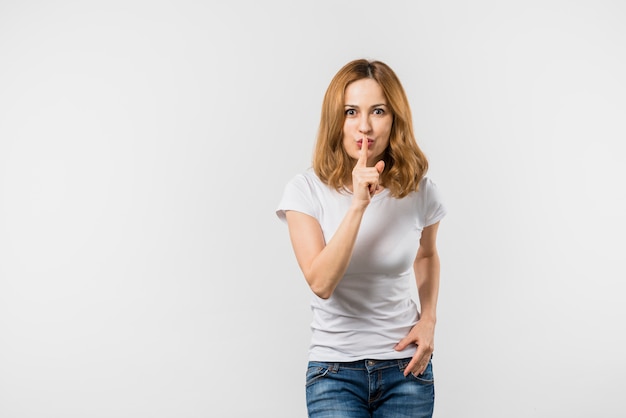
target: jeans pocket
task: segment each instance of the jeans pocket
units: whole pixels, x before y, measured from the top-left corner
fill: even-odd
[[[423,384],[434,384],[434,378],[432,370],[432,364],[429,360],[429,362],[427,367],[422,374],[417,375],[413,373],[410,373],[410,376],[419,382]]]
[[[317,381],[325,376],[329,371],[329,367],[316,362],[315,364],[309,364],[306,374],[306,385],[307,387],[311,385]]]
[[[409,373],[408,377],[422,384],[428,385],[429,384],[434,384],[434,377],[432,367],[432,360],[430,360],[426,368],[422,374]],[[402,371],[404,371],[409,363],[410,359],[408,359],[403,365]]]

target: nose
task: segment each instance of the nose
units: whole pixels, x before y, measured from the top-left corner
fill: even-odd
[[[363,114],[365,115],[362,115],[359,121],[359,125],[358,126],[359,132],[365,134],[371,131],[371,126],[369,118],[369,115]]]

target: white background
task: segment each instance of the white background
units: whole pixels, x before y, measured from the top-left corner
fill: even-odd
[[[309,335],[309,291],[297,267],[285,227],[273,214],[287,180],[309,166],[323,94],[334,73],[349,60],[363,57],[383,60],[394,68],[404,84],[413,109],[417,136],[432,165],[429,173],[443,192],[449,211],[439,230],[442,277],[434,368],[437,382],[436,417],[623,417],[626,338],[624,291],[626,187],[623,151],[626,138],[626,5],[620,1],[485,1],[137,1],[4,1],[0,1],[0,414],[3,418],[82,417],[306,417],[303,386]]]

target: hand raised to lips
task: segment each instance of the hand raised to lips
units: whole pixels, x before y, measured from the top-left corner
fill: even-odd
[[[354,198],[368,203],[373,195],[380,189],[379,180],[380,174],[383,172],[385,164],[382,160],[377,162],[374,167],[367,167],[367,163],[369,143],[365,136],[361,141],[361,148],[359,157],[352,171],[353,183],[353,188]]]

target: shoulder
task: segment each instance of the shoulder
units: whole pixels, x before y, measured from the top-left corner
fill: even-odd
[[[428,176],[424,176],[421,180],[419,184],[419,190],[425,189],[427,192],[427,190],[431,190],[437,188],[437,184],[435,183],[433,179]]]
[[[295,210],[316,217],[321,211],[321,202],[327,200],[327,187],[318,177],[311,168],[292,177],[286,185],[277,211],[279,218],[284,219],[286,210]]]
[[[297,174],[291,178],[287,184],[286,189],[291,190],[295,189],[308,194],[317,195],[325,195],[332,192],[327,184],[324,183],[317,175],[311,167],[309,169]]]
[[[322,184],[321,180],[319,178],[315,173],[312,168],[306,170],[293,176],[288,182],[288,184],[308,185],[311,186]]]
[[[437,183],[430,177],[424,176],[419,183],[419,187],[417,192],[422,198],[429,199],[440,199],[441,195]]]
[[[418,185],[418,189],[408,194],[406,197],[412,200],[421,201],[427,200],[431,198],[433,194],[437,194],[438,187],[436,183],[428,176],[423,176]]]
[[[425,176],[420,182],[419,188],[417,193],[418,197],[417,199],[420,210],[425,216],[426,225],[429,225],[438,221],[446,215],[447,211],[443,197],[435,181],[434,181],[429,177]]]

